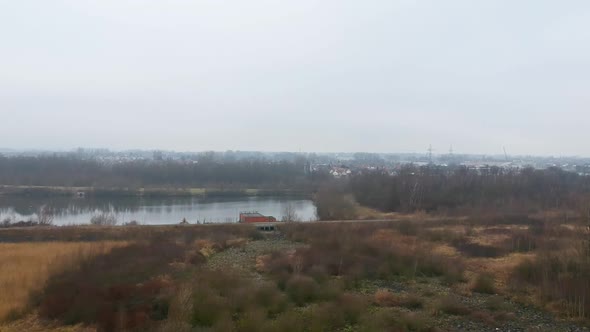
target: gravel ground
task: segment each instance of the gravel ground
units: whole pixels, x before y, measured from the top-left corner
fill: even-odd
[[[263,255],[269,254],[275,251],[282,251],[296,249],[305,246],[304,244],[296,243],[286,240],[282,237],[280,233],[272,232],[265,235],[265,239],[261,240],[248,242],[245,246],[237,248],[231,248],[215,254],[209,258],[207,265],[213,269],[225,269],[230,268],[241,272],[254,278],[258,279],[262,277],[255,269],[256,262],[256,258]]]
[[[437,327],[444,331],[478,331],[511,332],[575,332],[590,331],[589,329],[571,322],[560,320],[549,313],[534,307],[522,305],[502,298],[505,313],[511,318],[503,320],[498,320],[494,323],[486,323],[469,315],[465,316],[456,316],[444,314],[434,315],[434,320]],[[209,267],[215,269],[224,269],[231,268],[255,279],[264,278],[255,269],[256,257],[276,251],[292,250],[304,246],[304,244],[291,242],[285,239],[277,232],[265,234],[265,240],[252,241],[239,248],[232,248],[213,255],[208,262]],[[473,311],[487,311],[487,303],[493,295],[474,293],[470,296],[458,295],[447,286],[435,279],[423,279],[418,282],[401,280],[397,281],[367,281],[360,291],[367,294],[373,294],[378,288],[386,288],[395,293],[413,293],[427,298],[426,302],[430,302],[423,310],[432,312],[432,303],[442,297],[450,294],[467,307]]]
[[[590,329],[570,321],[560,320],[550,313],[531,306],[528,306],[508,300],[500,296],[474,293],[470,296],[459,295],[452,291],[449,287],[442,284],[437,280],[426,279],[421,282],[373,282],[373,288],[365,291],[372,292],[378,288],[386,288],[395,293],[410,293],[422,295],[427,294],[432,298],[426,302],[433,302],[442,297],[450,295],[474,312],[482,311],[494,314],[503,312],[510,317],[503,320],[498,320],[494,323],[486,323],[469,315],[459,316],[443,314],[435,315],[436,326],[446,331],[484,331],[507,332],[577,332],[590,331]],[[503,309],[496,312],[488,311],[488,304],[491,298],[499,299]],[[426,305],[426,311],[433,309]]]

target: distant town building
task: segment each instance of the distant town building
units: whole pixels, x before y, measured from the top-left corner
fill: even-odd
[[[331,171],[330,169],[330,174],[336,178],[339,178],[351,175],[352,171],[350,169],[341,167],[332,167]]]

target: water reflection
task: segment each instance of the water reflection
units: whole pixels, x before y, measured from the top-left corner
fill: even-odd
[[[34,219],[38,210],[45,205],[54,213],[54,224],[60,225],[77,224],[87,224],[93,215],[104,212],[115,213],[120,224],[134,220],[143,224],[175,224],[185,218],[192,223],[201,222],[233,222],[237,220],[240,211],[257,211],[263,214],[274,216],[280,220],[286,207],[293,206],[299,218],[304,221],[316,220],[316,208],[309,199],[280,197],[213,198],[146,198],[128,197],[106,198],[85,198],[79,199],[67,197],[36,198],[24,197],[0,197],[0,221],[9,218],[16,221]]]

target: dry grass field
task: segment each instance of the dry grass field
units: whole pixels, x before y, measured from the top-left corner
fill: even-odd
[[[125,246],[127,243],[123,241],[101,241],[99,242],[38,242],[16,243],[0,243],[0,250],[0,298],[0,320],[4,320],[11,315],[16,315],[26,308],[32,293],[42,289],[49,277],[59,272],[67,267],[71,268],[92,257],[109,252],[112,248]]]

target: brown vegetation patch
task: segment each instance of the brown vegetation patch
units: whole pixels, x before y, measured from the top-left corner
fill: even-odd
[[[450,295],[440,299],[436,304],[435,309],[436,313],[442,313],[450,315],[462,316],[467,315],[471,313],[471,309],[464,304],[456,298]]]
[[[75,269],[66,271],[50,279],[47,286],[42,292],[39,298],[40,313],[43,317],[62,320],[66,325],[80,322],[90,324],[96,323],[105,330],[145,328],[152,322],[166,318],[168,307],[167,299],[173,286],[170,278],[155,277],[166,273],[171,262],[184,260],[184,248],[172,242],[160,242],[156,243],[140,243],[114,249],[106,255],[98,256]]]
[[[466,269],[469,274],[476,275],[483,273],[488,273],[494,275],[496,287],[500,290],[505,289],[511,276],[513,269],[524,260],[534,257],[534,254],[528,253],[515,253],[499,258],[474,258],[466,259],[465,262]]]
[[[309,248],[300,248],[295,253],[295,258],[289,258],[282,254],[276,254],[271,272],[275,274],[299,272],[308,273],[312,267],[322,267],[327,274],[333,276],[344,276],[352,281],[365,278],[372,279],[386,279],[396,276],[414,277],[419,276],[443,276],[450,282],[455,282],[462,279],[462,265],[459,259],[438,254],[433,251],[434,246],[420,241],[414,236],[402,235],[390,229],[396,224],[392,222],[377,223],[378,222],[360,224],[348,223],[331,223],[311,225],[298,224],[280,226],[286,235],[294,239],[303,239],[309,244]]]
[[[154,227],[146,238],[122,248],[116,248],[105,254],[84,262],[75,268],[66,269],[52,278],[36,297],[40,315],[45,318],[56,319],[66,324],[95,324],[102,330],[141,330],[150,329],[167,318],[171,300],[176,289],[176,279],[208,262],[204,252],[210,255],[230,247],[242,246],[245,242],[244,238],[253,233],[254,228],[240,225],[230,226],[214,226],[182,227],[185,232],[177,233],[177,228],[167,227]],[[143,229],[152,227],[136,227],[140,233],[147,232]],[[123,231],[122,233],[135,237]]]
[[[458,240],[453,242],[453,246],[462,253],[468,256],[473,257],[479,257],[494,258],[503,256],[507,254],[507,250],[496,246],[484,245],[466,240]]]
[[[105,241],[92,243],[76,242],[44,242],[22,243],[0,243],[0,295],[0,320],[17,315],[28,306],[30,295],[34,292],[41,290],[48,279],[66,269],[75,268],[87,260],[99,255],[107,253],[113,249],[127,246],[126,242]]]
[[[489,294],[496,294],[497,290],[496,289],[495,280],[494,276],[488,273],[480,273],[475,279],[471,287],[471,290],[478,293]]]
[[[58,321],[50,321],[40,318],[38,314],[33,312],[23,317],[23,318],[0,325],[0,331],[3,332],[96,332],[96,327],[90,326],[85,326],[81,324],[68,326],[64,326]]]
[[[374,303],[379,306],[384,307],[404,307],[408,309],[418,309],[423,307],[424,301],[419,296],[412,294],[395,294],[388,290],[384,289],[380,289],[375,292],[374,297]]]

